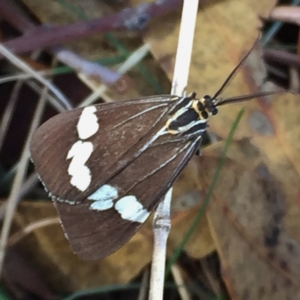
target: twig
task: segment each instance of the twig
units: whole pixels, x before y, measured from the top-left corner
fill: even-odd
[[[166,246],[167,241],[170,231],[171,227],[170,216],[170,208],[172,193],[172,189],[170,189],[166,195],[163,202],[159,204],[155,214],[153,223],[154,241],[153,255],[152,259],[151,272],[150,283],[149,300],[159,300],[163,299],[163,293],[165,273]],[[185,0],[190,1],[192,0]]]
[[[27,192],[34,186],[35,186],[38,181],[38,177],[36,172],[35,172],[29,176],[23,183],[18,194],[16,201],[18,203]],[[7,207],[7,201],[0,206],[0,220],[2,220],[5,215]]]
[[[124,63],[119,67],[117,71],[121,74],[125,74],[127,72],[146,56],[148,53],[150,48],[149,44],[146,44],[141,47],[132,53]],[[103,97],[103,93],[107,90],[107,86],[103,85],[99,87],[98,87],[94,92],[85,99],[82,102],[79,106],[82,107],[89,105],[90,105],[97,100],[100,96]],[[108,102],[110,102],[109,98],[108,100],[107,98]]]
[[[107,68],[100,65],[99,63],[91,62],[76,54],[75,54],[69,50],[66,50],[60,47],[54,47],[49,50],[61,61],[79,72],[83,72],[89,77],[93,78],[93,79],[102,81],[107,84],[111,85],[117,83],[121,76],[118,73],[114,72]],[[2,17],[19,30],[27,35],[36,34],[37,31],[40,31],[40,26],[38,26],[29,19],[20,9],[13,0],[4,0],[0,2],[0,13]],[[35,38],[38,38],[37,34]]]
[[[29,162],[29,146],[31,137],[34,132],[40,123],[41,118],[44,111],[45,106],[46,102],[46,94],[48,93],[48,89],[49,88],[45,87],[38,103],[34,118],[31,124],[27,139],[26,141],[18,167],[17,173],[15,177],[9,197],[7,201],[7,206],[6,213],[3,224],[2,229],[0,243],[0,274],[2,274],[4,260],[8,238],[13,218],[15,211],[19,193],[26,173]]]
[[[289,70],[289,76],[290,80],[289,85],[289,90],[294,91],[299,91],[300,84],[298,70],[296,68],[290,67]]]
[[[179,295],[182,300],[190,300],[191,298],[191,297],[187,288],[184,281],[181,270],[180,269],[177,265],[173,265],[171,271],[172,269],[172,274],[178,290]]]
[[[282,21],[277,21],[273,23],[265,33],[261,39],[261,42],[263,46],[264,46],[270,42],[271,40],[279,30],[282,26],[283,25]],[[300,0],[293,0],[291,4],[291,6],[295,6],[299,5],[300,1]],[[271,12],[270,18],[272,18],[272,14]]]
[[[150,269],[148,268],[146,269],[145,269],[142,276],[141,285],[139,291],[139,293],[136,299],[138,300],[142,300],[147,299],[147,295],[149,286],[148,285],[150,274]]]
[[[24,83],[24,80],[18,80],[14,86],[13,90],[10,97],[1,121],[0,128],[0,152],[2,147],[7,131],[13,115],[16,105],[19,94],[20,91]],[[31,57],[35,57],[37,54],[36,52],[31,55]]]
[[[159,205],[155,214],[153,223],[154,237],[154,247],[151,274],[149,300],[158,300],[163,298],[163,292],[165,267],[166,244],[171,226],[170,219],[170,208],[172,189],[170,189],[165,198]],[[184,2],[181,23],[177,53],[176,57],[174,75],[171,94],[180,95],[184,95],[188,80],[188,74],[190,65],[196,20],[198,8],[198,0],[185,0]]]
[[[46,96],[47,98],[48,103],[59,112],[63,112],[69,109],[72,109],[73,107],[73,106],[70,101],[67,109],[56,97],[55,97],[48,93]],[[33,80],[30,80],[26,81],[26,83],[30,88],[38,94],[40,95],[42,93],[43,87],[42,87]]]
[[[2,146],[10,123],[15,109],[19,93],[21,88],[23,84],[23,81],[18,81],[14,86],[14,87],[7,105],[0,123],[0,152],[2,147]]]
[[[286,51],[273,49],[264,49],[263,52],[264,59],[266,59],[272,61],[283,63],[288,65],[292,67],[295,67],[300,68],[300,63],[297,54],[290,53]]]
[[[0,3],[0,14],[3,20],[7,20],[10,24],[20,31],[23,32],[27,31],[35,30],[36,26],[23,12],[14,0],[1,0]]]
[[[27,64],[23,61],[17,57],[8,49],[0,43],[0,53],[4,56],[13,64],[18,68],[27,73],[31,74],[34,78],[40,82],[56,95],[58,98],[67,109],[70,109],[71,107],[68,100],[52,83],[41,76],[33,69]]]
[[[28,225],[24,228],[14,234],[9,238],[7,246],[10,247],[14,245],[24,238],[25,237],[32,232],[36,230],[44,227],[48,227],[49,225],[60,224],[60,220],[59,217],[48,217],[50,218],[45,218],[32,223]]]
[[[181,7],[182,0],[159,0],[152,3],[145,3],[135,8],[127,8],[118,13],[97,19],[86,21],[82,21],[69,25],[55,26],[48,28],[43,27],[35,30],[32,34],[26,35],[12,40],[5,43],[5,46],[11,49],[16,53],[22,53],[62,44],[70,41],[88,36],[97,33],[103,33],[124,30],[143,30],[150,20],[154,18],[168,13]]]
[[[69,50],[65,49],[56,49],[55,52],[57,59],[76,70],[79,73],[83,73],[90,79],[95,80],[99,82],[103,81],[105,84],[112,85],[117,83],[121,79],[122,75],[107,68],[102,66],[98,63],[89,61]]]

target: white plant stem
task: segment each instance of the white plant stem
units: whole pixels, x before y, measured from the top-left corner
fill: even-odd
[[[159,300],[163,299],[163,295],[165,272],[165,267],[166,247],[167,241],[171,227],[170,214],[170,207],[172,195],[172,187],[166,195],[163,201],[159,205],[156,211],[153,222],[154,240],[154,246],[152,263],[150,283],[149,300]],[[184,0],[183,7],[180,32],[175,64],[174,74],[171,93],[173,95],[185,95],[188,79],[194,36],[198,7],[198,0]]]

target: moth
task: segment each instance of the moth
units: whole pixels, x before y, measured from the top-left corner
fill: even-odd
[[[265,92],[224,99],[218,98],[237,71],[249,55],[254,45],[213,96],[205,96],[198,99],[195,93],[185,96],[162,95],[106,104],[98,104],[61,113],[44,123],[34,134],[31,143],[31,156],[41,181],[55,204],[60,216],[64,230],[74,252],[83,259],[92,260],[103,258],[116,251],[130,239],[147,219],[179,175],[190,159],[199,149],[203,134],[206,130],[210,116],[218,114],[218,106],[273,94],[277,92]]]

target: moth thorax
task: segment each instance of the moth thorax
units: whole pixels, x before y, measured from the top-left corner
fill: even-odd
[[[192,107],[191,107],[182,111],[181,115],[177,113],[175,116],[171,116],[168,121],[167,120],[166,126],[170,134],[191,134],[197,131],[205,131],[205,130],[207,126],[207,118],[203,118],[201,114]],[[208,118],[208,113],[207,116]]]

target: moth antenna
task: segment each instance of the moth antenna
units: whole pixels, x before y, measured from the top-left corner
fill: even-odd
[[[251,48],[246,54],[243,58],[239,63],[232,71],[222,85],[212,98],[212,99],[216,99],[227,87],[232,80],[236,74],[238,70],[239,70],[251,53],[258,43],[259,42],[260,34],[258,34],[258,36],[255,42]]]
[[[295,93],[291,91],[279,90],[281,91],[276,91],[260,92],[247,95],[243,95],[234,97],[232,97],[222,100],[216,104],[218,105],[216,106],[225,105],[230,103],[234,103],[246,101],[256,98],[268,96],[277,94],[290,93],[295,94]]]

